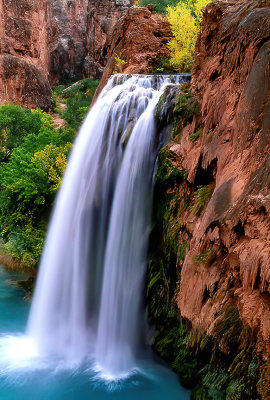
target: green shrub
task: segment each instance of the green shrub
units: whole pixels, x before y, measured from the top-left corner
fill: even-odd
[[[123,59],[122,59],[117,55],[115,55],[114,60],[114,73],[113,71],[114,75],[116,73],[122,73],[125,66],[126,66],[127,62]]]
[[[182,122],[183,126],[189,121],[193,118],[193,115],[198,115],[200,111],[200,107],[198,101],[194,95],[192,94],[190,90],[186,92],[180,92],[174,109],[174,113],[177,117],[181,117],[183,121]]]
[[[196,216],[199,216],[203,208],[205,207],[212,195],[214,190],[214,185],[212,184],[208,184],[210,185],[202,185],[198,186],[198,188],[194,193],[192,208],[193,211]]]
[[[69,86],[65,86],[61,85],[54,89],[54,90],[58,97],[59,101],[66,103],[66,107],[63,112],[62,116],[73,129],[78,130],[89,109],[94,93],[99,83],[99,81],[88,78],[88,79],[83,80]]]
[[[189,135],[189,139],[193,142],[194,142],[202,135],[202,131],[201,129],[197,129],[193,134]]]
[[[34,110],[32,114],[37,116],[42,123],[38,133],[31,133],[25,136],[21,144],[14,149],[7,162],[0,164],[0,225],[2,241],[2,250],[10,254],[29,267],[34,267],[38,262],[42,249],[48,220],[56,192],[61,182],[61,178],[67,163],[67,156],[75,133],[71,128],[54,130],[51,116],[39,110]]]
[[[173,110],[174,119],[174,123],[173,130],[171,135],[172,139],[176,139],[176,138],[182,131],[182,130],[187,124],[192,122],[194,116],[198,116],[200,112],[200,105],[196,97],[192,93],[190,89],[190,85],[186,84],[180,86],[180,90],[181,90],[176,101],[175,106]]]
[[[0,138],[1,156],[1,160],[7,161],[11,154],[14,149],[22,144],[23,140],[26,135],[31,134],[37,135],[39,132],[42,125],[41,114],[37,111],[33,110],[25,109],[17,105],[9,104],[4,105],[0,106]]]

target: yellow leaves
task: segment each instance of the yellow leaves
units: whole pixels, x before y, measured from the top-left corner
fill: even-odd
[[[174,38],[168,44],[171,55],[171,64],[183,72],[188,72],[191,70],[196,41],[202,16],[202,12],[201,10],[205,5],[209,3],[209,0],[198,0],[185,4],[179,3],[176,7],[167,7],[167,17],[171,27]]]
[[[45,173],[50,184],[50,191],[53,192],[57,190],[61,184],[62,176],[65,170],[67,163],[67,154],[71,147],[71,143],[61,147],[52,144],[50,145],[46,145],[44,149],[35,153],[32,159],[33,164],[38,168],[41,173]]]
[[[115,70],[114,73],[122,73],[127,63],[124,59],[122,59],[117,55],[115,55],[114,60],[114,66]]]
[[[209,3],[211,2],[208,0],[197,0],[197,2],[195,4],[195,12],[196,16],[200,21],[202,17],[202,9]]]
[[[7,129],[2,128],[0,131],[0,146],[3,147],[5,146],[8,138],[8,133]]]

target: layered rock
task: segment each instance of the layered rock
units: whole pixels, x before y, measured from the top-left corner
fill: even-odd
[[[81,75],[83,66],[84,59],[86,55],[87,18],[88,12],[89,0],[55,0],[51,1],[47,1],[47,13],[46,30],[47,40],[48,68],[51,83],[57,82],[60,78],[65,79],[69,79],[77,75]]]
[[[195,126],[190,125],[186,129],[179,145],[172,148],[183,158],[183,166],[187,169],[189,182],[193,184],[200,179],[199,174],[208,173],[208,183],[213,182],[215,186],[213,194],[199,221],[193,227],[193,236],[192,247],[184,266],[182,273],[183,282],[179,297],[179,303],[182,313],[196,323],[203,323],[207,328],[215,313],[209,302],[205,308],[206,319],[201,317],[203,295],[192,299],[192,303],[186,301],[188,288],[187,281],[192,281],[184,274],[191,272],[192,256],[207,242],[222,241],[228,255],[233,254],[233,268],[238,268],[239,287],[236,292],[236,300],[242,315],[248,322],[252,328],[260,327],[265,340],[270,339],[270,327],[267,316],[260,315],[261,301],[253,303],[254,295],[259,299],[261,295],[270,293],[268,288],[270,275],[268,234],[270,227],[267,223],[269,209],[268,188],[268,170],[270,119],[270,2],[262,1],[218,2],[207,7],[204,16],[202,34],[197,45],[196,58],[193,74],[193,88],[202,106],[201,112],[203,128],[202,136],[195,145],[188,138]],[[203,273],[204,278],[200,285],[202,293],[209,282],[209,273]],[[213,279],[213,284],[221,279],[219,271]],[[215,174],[208,167],[215,164]],[[196,279],[201,280],[201,274],[196,273]],[[247,308],[254,311],[246,313]],[[242,302],[244,296],[246,305]]]
[[[214,341],[214,353],[223,353],[223,360],[228,360],[230,379],[240,380],[244,375],[248,380],[245,387],[250,390],[248,396],[239,383],[238,393],[252,400],[256,389],[264,400],[270,398],[270,263],[270,204],[269,187],[270,161],[269,157],[270,131],[270,0],[215,1],[207,6],[204,12],[201,34],[197,43],[192,81],[192,87],[202,109],[190,120],[178,139],[169,146],[174,166],[185,171],[185,183],[171,189],[179,194],[186,184],[190,207],[185,206],[179,201],[181,212],[177,214],[180,229],[179,244],[179,255],[183,241],[183,234],[188,232],[190,239],[181,273],[181,280],[177,303],[181,314],[190,325],[199,347],[205,347],[206,337]],[[257,389],[251,387],[251,369],[257,362],[261,376],[257,380]],[[181,264],[178,258],[179,269]]]

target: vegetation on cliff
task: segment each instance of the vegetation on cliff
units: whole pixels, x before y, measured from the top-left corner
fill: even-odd
[[[21,144],[14,149],[8,160],[4,160],[0,166],[0,221],[2,242],[2,251],[10,254],[27,266],[32,267],[36,265],[42,250],[48,220],[55,194],[60,184],[62,175],[65,168],[74,133],[70,128],[55,130],[52,121],[52,117],[39,110],[30,111],[21,108],[20,112],[29,117],[29,112],[38,117],[40,125],[39,131],[35,131],[36,125],[30,126]],[[20,106],[15,106],[17,111]],[[12,115],[12,107],[9,114]]]
[[[216,315],[211,334],[201,329],[194,329],[190,321],[180,316],[177,299],[181,283],[181,270],[192,242],[195,223],[205,209],[215,187],[215,172],[211,176],[211,181],[207,181],[204,174],[198,174],[194,185],[188,181],[187,174],[178,155],[171,150],[180,141],[185,126],[193,126],[193,132],[203,131],[200,108],[196,99],[185,83],[174,101],[174,106],[170,109],[173,114],[170,118],[174,123],[172,142],[162,149],[159,156],[154,198],[153,227],[150,240],[149,263],[146,280],[149,321],[156,327],[157,332],[153,340],[153,346],[159,355],[171,363],[172,367],[179,375],[182,384],[192,390],[191,400],[213,400],[254,399],[258,398],[258,388],[260,384],[258,359],[255,346],[256,336],[249,326],[241,320],[230,283],[224,292],[216,294],[216,289],[206,288],[204,293],[205,301],[222,304]],[[193,259],[194,269],[206,268],[211,269],[216,262],[226,276],[226,265],[221,265],[222,250],[206,243]],[[156,117],[162,130],[162,107],[161,100],[157,107]],[[192,145],[200,145],[201,133],[196,135]]]
[[[0,156],[0,214],[1,252],[12,256],[27,267],[33,267],[37,265],[43,246],[49,218],[55,196],[60,185],[63,173],[67,164],[67,158],[73,142],[75,132],[78,128],[88,110],[93,94],[98,82],[91,79],[87,79],[71,85],[60,86],[54,89],[54,107],[66,121],[66,125],[57,129],[54,125],[52,116],[38,109],[34,110],[29,110],[13,104],[6,104],[0,107],[0,143],[1,147]],[[62,112],[59,106],[59,102],[66,103],[66,108]]]
[[[170,51],[170,56],[168,61],[162,60],[158,68],[160,71],[169,70],[173,68],[178,71],[185,72],[190,72],[192,65],[196,42],[199,31],[202,18],[202,10],[211,0],[156,0],[152,1],[146,0],[139,0],[136,5],[145,6],[150,4],[154,5],[154,10],[159,13],[166,15],[171,27],[173,39],[168,42],[168,47]]]
[[[176,6],[171,6],[167,8],[167,17],[171,26],[172,32],[174,37],[168,44],[169,50],[170,48],[171,65],[182,72],[187,72],[191,71],[196,42],[202,17],[202,8],[208,4],[210,0],[195,0],[191,1],[179,2]]]
[[[88,78],[88,79],[81,80],[72,84],[60,85],[53,88],[54,107],[56,111],[58,111],[62,117],[70,126],[77,131],[88,111],[95,91],[99,83],[99,81]],[[60,102],[67,105],[62,112],[57,105]]]

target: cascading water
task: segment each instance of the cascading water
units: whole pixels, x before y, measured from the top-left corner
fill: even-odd
[[[136,353],[140,334],[139,315],[143,277],[146,265],[148,236],[150,227],[152,194],[155,162],[160,143],[156,135],[154,112],[158,101],[167,84],[178,83],[184,78],[180,75],[172,76],[129,76],[119,75],[111,78],[84,123],[74,146],[57,200],[43,254],[36,288],[26,334],[33,339],[41,356],[53,357],[76,362],[90,356],[104,375],[116,378],[137,368]]]

